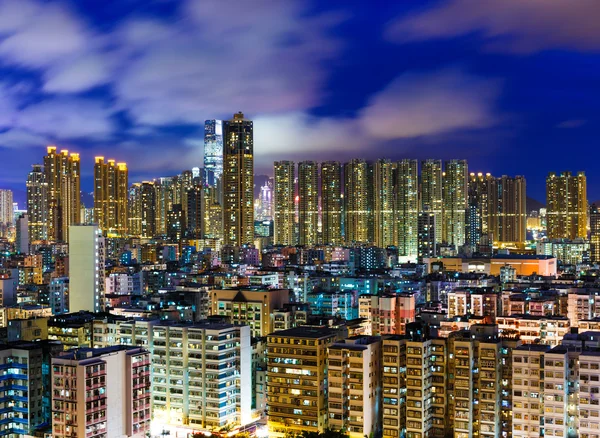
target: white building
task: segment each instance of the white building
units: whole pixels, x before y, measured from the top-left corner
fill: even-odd
[[[69,230],[69,271],[70,275],[69,312],[89,311],[98,312],[104,310],[104,293],[105,243],[101,231],[96,225],[70,225]]]
[[[215,431],[225,427],[234,427],[247,424],[252,420],[252,363],[249,327],[226,324],[207,323],[190,325],[176,325],[164,324],[154,325],[151,332],[152,358],[153,430],[184,430],[188,433],[203,431]]]
[[[542,425],[540,420],[543,416],[544,396],[544,388],[539,384],[543,382],[544,364],[544,355],[551,347],[543,345],[523,345],[513,350],[513,362],[512,366],[513,376],[512,382],[513,402],[513,438],[524,438],[532,436],[539,436]]]
[[[357,336],[329,346],[328,355],[329,415],[329,427],[338,430],[343,430],[352,438],[360,438],[374,434],[382,427],[380,423],[382,395],[381,390],[381,338],[370,336]]]

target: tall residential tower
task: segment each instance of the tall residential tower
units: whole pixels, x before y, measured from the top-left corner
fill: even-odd
[[[254,217],[253,200],[254,196],[253,151],[253,122],[244,118],[243,113],[234,114],[233,119],[224,122],[223,185],[223,197],[224,201],[223,212],[224,245],[239,246],[254,243]]]

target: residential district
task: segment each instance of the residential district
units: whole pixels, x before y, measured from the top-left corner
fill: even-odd
[[[15,206],[11,190],[0,190],[0,339],[0,436],[97,437],[292,436],[334,430],[350,437],[600,437],[600,212],[587,201],[585,174],[565,172],[548,173],[546,206],[527,200],[525,177],[471,173],[465,160],[376,160],[275,162],[273,178],[253,176],[253,122],[237,112],[230,121],[207,120],[203,164],[177,175],[129,184],[127,163],[95,157],[93,201],[82,197],[80,155],[51,146],[27,176],[27,208]]]

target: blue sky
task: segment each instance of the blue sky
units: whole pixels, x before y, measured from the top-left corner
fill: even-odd
[[[202,122],[208,118],[226,118],[240,110],[255,121],[256,173],[269,173],[275,159],[426,158],[467,158],[473,171],[526,176],[530,195],[542,201],[545,196],[545,175],[550,171],[587,171],[590,200],[600,199],[600,176],[595,170],[598,159],[600,76],[600,2],[593,0],[506,0],[499,2],[468,0],[396,2],[387,0],[362,1],[256,0],[142,0],[0,0],[0,185],[22,192],[31,164],[41,161],[47,143],[81,153],[85,188],[90,191],[93,157],[101,155],[129,163],[131,181],[170,175],[202,163]]]

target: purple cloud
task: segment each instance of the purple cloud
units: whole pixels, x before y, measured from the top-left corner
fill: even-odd
[[[473,32],[480,32],[487,41],[488,48],[495,50],[528,53],[551,48],[560,48],[590,51],[600,51],[600,28],[597,24],[600,13],[600,3],[596,0],[551,0],[514,0],[492,1],[468,0],[451,0],[417,14],[403,17],[392,22],[386,31],[387,38],[399,42],[440,38],[449,38]]]
[[[301,112],[276,115],[263,115],[255,118],[255,126],[260,127],[255,134],[255,153],[259,159],[290,158],[309,152],[316,158],[338,152],[346,152],[350,150],[363,150],[367,145],[373,148],[383,147],[388,141],[451,133],[462,130],[475,130],[492,126],[499,122],[495,107],[501,84],[495,80],[485,80],[456,69],[432,73],[413,73],[400,76],[381,91],[372,96],[366,107],[355,118],[317,118]]]
[[[59,98],[47,99],[41,102],[26,107],[17,114],[16,126],[23,129],[57,139],[66,139],[83,138],[90,139],[107,138],[115,130],[110,118],[113,110],[99,101],[68,98]]]
[[[455,70],[447,70],[431,74],[408,74],[400,76],[385,89],[373,96],[361,115],[361,125],[373,138],[390,139],[434,135],[459,129],[485,128],[497,122],[493,105],[499,93],[498,82],[491,80],[486,80]]]

